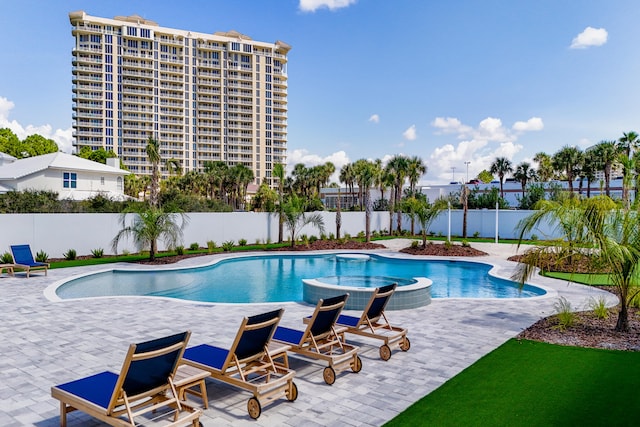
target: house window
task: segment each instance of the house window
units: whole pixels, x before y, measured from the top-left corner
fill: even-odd
[[[77,186],[77,174],[75,173],[64,172],[63,175],[63,187],[66,188],[76,188]]]
[[[105,185],[105,178],[103,177],[100,178],[101,185]]]
[[[122,177],[118,177],[117,180],[117,188],[118,190],[122,190],[123,188],[123,181]]]

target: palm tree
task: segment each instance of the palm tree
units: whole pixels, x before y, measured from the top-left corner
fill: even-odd
[[[396,155],[390,159],[386,166],[387,173],[394,177],[393,186],[394,201],[391,212],[396,211],[397,217],[397,232],[401,233],[402,210],[400,206],[400,203],[402,195],[402,189],[405,183],[408,171],[408,164],[409,160],[406,156],[400,155]]]
[[[370,187],[375,183],[376,167],[374,163],[364,160],[355,162],[359,163],[358,172],[359,188],[363,193],[363,197],[365,204],[365,232],[366,242],[370,242],[371,232],[370,227],[372,208],[372,202],[370,192]]]
[[[500,193],[502,198],[504,198],[503,184],[505,175],[513,172],[511,161],[504,157],[498,157],[493,162],[490,167],[490,173],[498,175],[500,184]]]
[[[299,231],[309,224],[313,225],[319,229],[320,233],[324,233],[324,221],[321,215],[318,213],[309,214],[305,213],[305,204],[302,198],[292,194],[285,203],[283,211],[285,224],[290,232],[291,240],[291,248],[295,247],[295,242]]]
[[[285,174],[285,169],[284,165],[280,163],[277,163],[273,165],[272,173],[274,178],[278,179],[278,220],[279,224],[278,235],[278,243],[282,243],[283,239],[284,216],[283,215],[283,194]]]
[[[416,190],[417,183],[423,175],[427,173],[427,167],[421,158],[417,156],[413,156],[408,160],[407,169],[407,177],[409,181],[411,193],[414,194]]]
[[[448,201],[442,197],[435,200],[433,204],[429,204],[426,199],[422,199],[418,200],[418,205],[415,211],[415,215],[421,227],[422,244],[423,248],[426,248],[427,236],[429,227],[434,220],[440,215],[440,213],[448,208]]]
[[[353,206],[353,189],[355,181],[355,173],[354,168],[352,163],[348,163],[343,166],[340,171],[339,178],[340,182],[344,182],[349,191],[349,195],[351,202],[349,207]]]
[[[538,163],[537,173],[538,175],[538,179],[542,182],[547,182],[554,178],[554,171],[551,156],[543,152],[539,152],[534,156],[533,160]]]
[[[533,275],[537,267],[544,267],[543,262],[551,257],[557,260],[567,259],[570,265],[575,265],[570,260],[577,255],[584,256],[584,247],[593,248],[589,253],[598,265],[606,265],[609,269],[608,278],[618,291],[620,309],[615,330],[621,332],[629,331],[628,318],[628,308],[631,302],[640,292],[640,229],[637,225],[640,218],[639,211],[628,209],[617,209],[615,203],[606,195],[583,200],[569,199],[563,204],[547,201],[542,201],[542,208],[524,220],[518,225],[520,232],[520,244],[525,233],[529,232],[540,223],[545,222],[558,225],[563,230],[563,234],[559,239],[536,246],[525,253],[513,278],[522,284]]]
[[[237,209],[244,209],[245,207],[247,185],[254,180],[254,175],[251,169],[243,164],[239,163],[230,168],[229,172],[230,180],[232,184],[232,198],[233,196],[232,205]]]
[[[565,173],[568,184],[570,197],[574,197],[573,188],[573,183],[576,175],[579,170],[579,167],[582,161],[582,151],[577,147],[565,146],[553,155],[552,160],[555,170],[562,171]]]
[[[619,150],[615,142],[616,141],[602,141],[593,148],[594,156],[598,162],[598,167],[604,172],[605,190],[607,196],[610,196],[610,184],[612,169],[617,162],[619,157]]]
[[[638,133],[631,131],[627,133],[623,133],[623,136],[618,139],[618,148],[623,152],[624,152],[626,157],[630,158],[632,152],[637,150],[639,142],[640,144]]]
[[[167,248],[173,248],[183,239],[183,231],[188,222],[188,218],[185,214],[174,212],[165,212],[162,208],[151,207],[133,212],[134,216],[130,225],[127,225],[127,215],[133,211],[123,212],[120,216],[120,221],[122,228],[117,234],[112,241],[112,249],[115,254],[119,243],[123,238],[132,238],[138,250],[149,250],[150,260],[154,260],[157,252],[157,240],[163,240]],[[176,221],[180,217],[180,224]]]
[[[161,160],[159,142],[150,135],[149,135],[145,149],[148,159],[151,164],[151,172],[150,195],[149,202],[152,207],[157,207],[158,203],[160,174],[159,169],[159,164]]]
[[[514,179],[515,179],[521,183],[522,191],[522,195],[524,199],[525,193],[527,183],[531,180],[534,180],[536,176],[536,171],[531,167],[530,163],[526,162],[522,162],[517,165],[515,170],[513,174]]]
[[[586,196],[587,198],[591,197],[591,183],[595,180],[596,172],[598,169],[599,161],[594,154],[593,150],[588,150],[584,152],[583,157],[582,165],[580,169],[580,188],[579,192],[582,193],[583,180],[586,180],[587,186],[587,192]]]

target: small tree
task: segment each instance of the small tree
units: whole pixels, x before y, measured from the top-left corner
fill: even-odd
[[[291,244],[291,248],[295,247],[295,243],[297,235],[304,226],[311,224],[318,228],[319,232],[324,234],[324,221],[321,215],[317,213],[305,213],[305,203],[302,199],[292,194],[283,205],[284,223],[290,232]]]
[[[123,238],[132,238],[138,250],[149,250],[150,260],[154,260],[157,252],[157,241],[162,240],[168,248],[174,248],[178,243],[182,241],[184,228],[188,222],[188,218],[185,214],[176,212],[166,212],[161,208],[152,207],[132,212],[127,210],[120,215],[120,221],[122,228],[112,241],[112,250],[116,254],[118,245]],[[133,213],[133,219],[130,225],[126,224],[127,214]]]
[[[415,211],[415,216],[421,226],[422,244],[423,248],[426,248],[426,245],[428,230],[431,224],[440,214],[440,213],[448,208],[448,201],[442,197],[435,200],[433,204],[429,204],[426,199],[417,200],[418,204]]]

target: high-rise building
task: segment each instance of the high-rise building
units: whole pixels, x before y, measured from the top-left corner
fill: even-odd
[[[151,173],[145,149],[149,136],[159,141],[161,160],[176,159],[185,171],[202,171],[206,162],[223,161],[229,165],[243,164],[253,171],[256,183],[270,183],[273,164],[286,162],[287,126],[287,54],[291,47],[280,40],[273,43],[259,42],[235,31],[210,34],[161,27],[156,23],[135,15],[111,19],[91,16],[82,11],[69,13],[75,44],[73,51],[73,112],[74,146],[78,151],[83,147],[115,151],[132,173],[142,175]]]

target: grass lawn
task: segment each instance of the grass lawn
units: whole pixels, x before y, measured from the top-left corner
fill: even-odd
[[[577,283],[588,285],[608,286],[612,285],[608,274],[595,274],[597,273],[590,274],[576,273],[554,272],[546,272],[544,276],[562,280],[571,281]]]
[[[493,351],[391,420],[386,426],[408,426],[421,425],[444,426],[615,426],[638,425],[638,409],[640,405],[640,352],[629,352],[569,347],[512,339]]]

